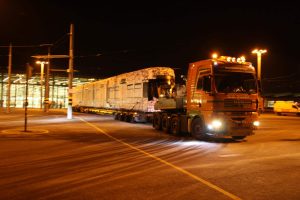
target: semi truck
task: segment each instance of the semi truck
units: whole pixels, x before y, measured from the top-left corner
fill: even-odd
[[[237,58],[226,56],[222,56],[190,63],[188,69],[187,76],[183,84],[175,83],[175,74],[173,69],[168,67],[152,67],[123,74],[106,79],[84,85],[75,88],[73,96],[74,110],[86,112],[109,112],[114,114],[116,120],[132,122],[142,122],[151,121],[154,128],[175,135],[190,135],[197,139],[201,139],[221,137],[230,137],[236,139],[241,139],[254,134],[254,130],[259,126],[258,115],[259,98],[258,93],[258,87],[255,69],[250,62],[246,62],[243,57]]]
[[[159,130],[161,129],[166,132],[170,132],[175,135],[186,133],[191,135],[196,138],[201,139],[209,137],[231,137],[235,139],[242,139],[250,135],[254,134],[254,130],[259,126],[258,115],[258,87],[255,69],[250,62],[246,62],[243,57],[237,58],[224,56],[190,63],[188,70],[186,84],[174,88],[170,85],[171,90],[180,91],[184,90],[187,92],[178,92],[182,95],[173,95],[176,97],[161,96],[155,106],[155,108],[161,111],[155,112],[153,118],[153,127]]]

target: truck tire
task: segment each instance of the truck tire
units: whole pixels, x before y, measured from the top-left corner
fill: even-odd
[[[193,119],[191,127],[191,131],[192,137],[194,137],[196,139],[204,139],[206,138],[204,124],[201,118],[196,118],[194,119]]]
[[[240,140],[244,139],[246,136],[232,136],[233,139]]]
[[[162,126],[161,125],[161,117],[160,113],[154,113],[153,120],[153,127],[157,130],[161,130]]]
[[[172,135],[176,135],[176,136],[180,135],[180,121],[179,116],[175,116],[171,118],[170,125],[170,132]]]
[[[169,133],[170,129],[170,119],[168,115],[169,114],[164,113],[163,115],[162,113],[161,122],[161,126],[163,131],[167,133]]]

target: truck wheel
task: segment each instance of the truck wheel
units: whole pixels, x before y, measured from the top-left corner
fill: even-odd
[[[240,140],[244,139],[246,136],[232,136],[233,139]]]
[[[180,135],[180,121],[178,116],[173,116],[175,117],[172,117],[170,124],[170,133],[177,136]]]
[[[161,130],[162,126],[161,125],[161,117],[160,113],[155,113],[153,117],[153,127],[157,130]]]
[[[191,133],[194,138],[199,139],[205,139],[205,132],[204,125],[201,118],[197,118],[192,121]]]
[[[170,127],[170,120],[168,115],[166,114],[162,114],[161,123],[162,129],[164,132],[169,133]]]

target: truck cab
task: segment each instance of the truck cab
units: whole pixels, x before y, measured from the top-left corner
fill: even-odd
[[[195,62],[190,64],[189,67],[187,82],[187,115],[190,122],[190,132],[197,138],[202,138],[207,136],[220,137],[232,137],[236,139],[242,139],[247,136],[254,134],[253,132],[259,124],[258,119],[258,89],[256,76],[254,67],[249,62],[245,62],[242,58],[237,59],[223,56],[219,58]]]

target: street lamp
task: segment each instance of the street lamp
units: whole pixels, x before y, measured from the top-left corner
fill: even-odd
[[[36,64],[40,64],[41,66],[41,76],[40,80],[41,90],[41,94],[40,105],[41,110],[42,108],[43,102],[42,97],[43,99],[43,81],[44,67],[45,64],[49,64],[48,63],[47,61],[36,61]]]
[[[45,98],[44,103],[45,101],[44,111],[47,112],[48,112],[49,108],[49,83],[50,65],[50,60],[56,58],[54,59],[63,58],[69,58],[69,56],[67,55],[52,55],[50,54],[50,50],[51,44],[44,44],[45,46],[47,45],[48,47],[48,54],[46,55],[40,55],[30,56],[37,59],[43,59],[48,61],[44,61],[43,60],[44,64],[48,64],[48,66],[45,75],[46,75],[45,80]],[[41,64],[40,61],[39,61],[36,63]],[[41,71],[43,67],[41,65]],[[40,74],[43,75],[43,73]]]
[[[260,82],[261,80],[261,55],[267,52],[267,50],[263,49],[256,49],[252,51],[252,53],[257,55],[257,78]]]
[[[267,52],[267,50],[263,49],[256,49],[252,51],[252,53],[257,55],[257,77],[259,89],[258,95],[259,93],[258,102],[258,106],[259,112],[262,112],[264,109],[264,100],[261,95],[262,90],[261,73],[261,55]]]

